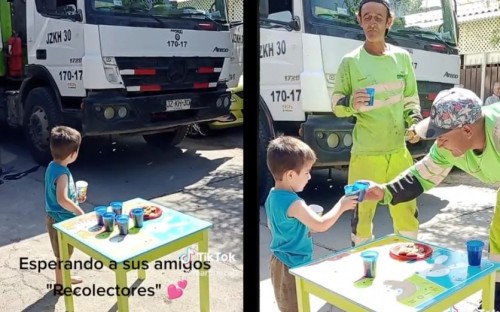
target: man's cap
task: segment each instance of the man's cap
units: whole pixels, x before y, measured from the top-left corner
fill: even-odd
[[[380,3],[386,6],[389,11],[390,9],[390,1],[388,0],[362,0],[360,3],[359,8],[359,12],[361,12],[361,9],[363,5],[367,3],[372,2]]]
[[[417,135],[424,139],[434,139],[454,129],[460,128],[474,123],[481,118],[482,114],[481,110],[482,106],[482,101],[475,93],[467,89],[455,87],[455,88],[444,90],[438,93],[431,107],[430,116],[418,123],[415,127],[415,131]]]

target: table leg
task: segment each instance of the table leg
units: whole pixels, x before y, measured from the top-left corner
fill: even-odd
[[[200,304],[200,312],[210,312],[209,297],[209,272],[203,267],[199,270]],[[208,230],[204,230],[202,233],[203,238],[198,243],[198,253],[208,253]]]
[[[128,287],[127,280],[127,275],[126,277],[127,272],[123,269],[122,265],[120,265],[116,268],[115,272],[116,280],[116,284],[119,288],[121,292],[122,288]],[[121,312],[127,312],[129,311],[128,300],[128,296],[118,296],[117,294],[117,299],[118,311]]]
[[[484,282],[485,283],[483,287],[482,298],[482,309],[485,311],[494,311],[495,287],[496,272],[491,273],[493,274],[488,275]]]
[[[304,289],[304,280],[301,278],[296,276],[295,278],[296,282],[297,301],[298,307],[298,311],[301,312],[310,312],[310,304],[309,295]]]
[[[143,280],[145,280],[146,276],[146,271],[143,269],[139,269],[138,272],[138,279]]]
[[[65,261],[69,261],[69,251],[68,244],[65,240],[65,235],[61,231],[57,231],[58,235],[59,247],[59,251],[62,263],[61,269],[63,281],[63,289],[72,288],[70,270],[65,269],[66,266],[64,265]],[[73,298],[72,294],[68,295],[65,295],[64,298],[65,303],[66,311],[70,312],[74,312],[74,305]]]

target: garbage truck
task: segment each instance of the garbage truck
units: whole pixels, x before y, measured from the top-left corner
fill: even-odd
[[[68,125],[80,130],[83,136],[130,135],[142,135],[145,141],[153,146],[166,147],[179,144],[185,138],[189,123],[225,119],[229,112],[231,97],[228,86],[232,44],[230,29],[227,19],[227,0],[0,0],[1,49],[0,60],[0,123],[23,130],[34,159],[42,165],[50,161],[49,140],[50,130],[57,125]]]
[[[272,179],[266,165],[266,148],[268,141],[278,134],[292,135],[301,139],[312,147],[318,158],[313,168],[345,168],[349,164],[355,118],[337,118],[332,112],[331,101],[337,69],[344,55],[363,44],[364,34],[356,19],[359,0],[260,0],[260,87],[259,110],[259,199],[263,202],[272,184]],[[417,80],[422,116],[428,116],[432,102],[440,90],[451,88],[459,83],[460,59],[458,53],[458,30],[456,14],[456,3],[451,0],[437,0],[432,2],[417,0],[391,0],[395,21],[387,36],[387,42],[405,49],[410,53]],[[432,142],[422,141],[416,144],[407,143],[414,159],[426,154]]]

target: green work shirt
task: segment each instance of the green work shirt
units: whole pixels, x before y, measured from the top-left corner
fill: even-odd
[[[405,133],[406,127],[418,122],[421,118],[417,84],[410,56],[406,50],[387,44],[387,49],[384,55],[378,56],[369,54],[364,47],[360,47],[344,56],[336,74],[334,90],[332,97],[332,109],[337,117],[346,117],[355,116],[357,120],[353,131],[353,145],[351,153],[361,155],[376,155],[385,154],[397,151],[405,147]],[[364,106],[358,111],[354,110],[352,104],[353,95],[356,90],[370,87],[375,89],[374,106]],[[341,99],[345,100],[344,104],[338,104]]]
[[[473,150],[469,150],[459,157],[454,157],[451,152],[443,148],[438,147],[435,141],[429,152],[424,158],[399,176],[394,180],[398,180],[407,175],[409,169],[411,175],[415,177],[425,192],[441,183],[446,177],[454,166],[475,177],[485,183],[495,183],[500,182],[500,103],[496,103],[482,108],[483,115],[485,119],[485,147],[482,153],[478,155]],[[392,199],[392,195],[386,187],[383,203],[389,203]]]

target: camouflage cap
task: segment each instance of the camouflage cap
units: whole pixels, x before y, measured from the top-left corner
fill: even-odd
[[[481,118],[482,114],[481,110],[482,102],[480,98],[473,92],[467,89],[455,87],[451,89],[440,91],[434,101],[431,108],[430,116],[418,123],[415,127],[415,131],[417,135],[424,139],[433,139],[450,131],[474,123]]]

